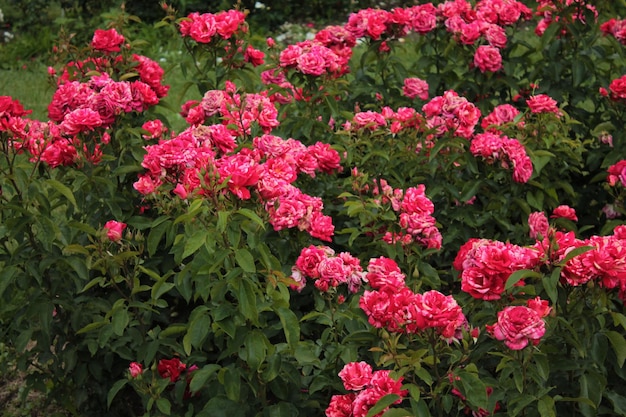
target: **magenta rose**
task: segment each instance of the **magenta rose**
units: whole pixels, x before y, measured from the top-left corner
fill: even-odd
[[[94,34],[91,45],[94,49],[104,52],[120,52],[120,45],[125,41],[124,37],[117,32],[114,28],[107,30],[97,29]]]
[[[474,55],[474,65],[482,72],[496,72],[502,68],[502,58],[499,49],[495,47],[488,45],[480,45],[477,49]]]
[[[363,389],[369,384],[372,378],[372,367],[365,362],[361,361],[362,362],[353,362],[346,364],[338,374],[342,381],[346,390],[352,390],[354,391]]]
[[[487,325],[487,331],[498,340],[504,341],[505,345],[513,350],[520,350],[526,347],[530,341],[533,345],[537,345],[545,333],[545,323],[539,314],[531,308],[524,306],[508,306],[498,313],[498,319],[496,323],[492,325]]]
[[[128,226],[124,223],[115,221],[116,220],[111,220],[104,224],[104,229],[106,232],[107,236],[110,241],[116,242],[122,239],[123,230]]]

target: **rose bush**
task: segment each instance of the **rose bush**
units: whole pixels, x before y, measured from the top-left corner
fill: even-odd
[[[60,45],[72,58],[49,71],[55,89],[47,121],[33,120],[20,103],[8,96],[0,97],[1,176],[0,283],[2,333],[20,369],[28,372],[28,387],[43,391],[74,415],[298,416],[521,415],[623,415],[626,409],[624,362],[626,358],[626,232],[624,221],[623,99],[620,93],[624,52],[616,10],[599,10],[584,1],[543,1],[535,6],[512,0],[455,1],[390,9],[365,9],[350,15],[345,23],[320,29],[312,39],[285,45],[268,38],[263,46],[252,35],[244,12],[237,10],[176,16],[172,8],[157,29],[176,32],[187,55],[180,57],[180,71],[198,91],[176,114],[170,111],[165,70],[124,35],[125,26],[99,29],[88,46]]]

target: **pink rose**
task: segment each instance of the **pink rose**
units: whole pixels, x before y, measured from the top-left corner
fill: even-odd
[[[124,223],[115,221],[116,220],[111,220],[104,224],[103,228],[106,232],[107,236],[110,241],[116,242],[122,239],[122,231],[128,226]]]
[[[540,240],[548,236],[549,226],[548,220],[543,212],[534,212],[529,215],[528,222],[530,230],[530,237],[534,239],[538,239]]]
[[[131,378],[136,378],[140,375],[141,375],[143,371],[143,367],[140,363],[136,362],[131,362],[129,366],[129,371]]]
[[[372,367],[365,362],[361,361],[362,362],[353,362],[346,364],[338,374],[342,381],[346,390],[351,390],[356,391],[365,388],[370,382],[372,378]]]
[[[487,331],[498,340],[504,341],[505,345],[514,350],[520,350],[526,347],[530,341],[533,345],[537,345],[545,333],[545,323],[539,314],[534,310],[525,306],[508,306],[498,313],[498,319],[496,323],[492,325],[487,325]]]
[[[91,45],[94,49],[104,52],[120,52],[120,45],[125,41],[124,37],[117,32],[114,28],[107,30],[97,29],[94,33],[92,40]]]
[[[496,72],[502,68],[502,58],[499,49],[495,47],[488,45],[480,45],[477,49],[474,55],[474,65],[479,68],[480,72]]]
[[[560,117],[562,113],[558,107],[556,100],[552,98],[545,94],[539,94],[529,98],[526,102],[530,109],[532,113],[552,113]]]
[[[413,99],[413,98],[418,97],[423,100],[427,100],[429,96],[429,87],[427,82],[419,78],[408,78],[404,80],[403,93],[406,97]]]
[[[576,213],[574,209],[566,205],[560,205],[554,209],[552,213],[551,218],[564,218],[569,220],[576,221],[578,220]]]

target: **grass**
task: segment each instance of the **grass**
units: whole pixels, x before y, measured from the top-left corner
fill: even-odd
[[[32,65],[25,68],[13,70],[0,69],[0,95],[5,96],[9,96],[20,101],[24,108],[32,111],[30,118],[42,120],[47,119],[47,107],[51,99],[54,92],[48,81],[46,68],[43,64],[34,62]]]

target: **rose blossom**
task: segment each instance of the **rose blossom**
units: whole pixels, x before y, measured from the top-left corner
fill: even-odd
[[[359,362],[352,362],[345,365],[338,375],[341,379],[346,390],[360,390],[366,387],[370,382],[372,378],[372,367],[364,361]]]
[[[526,347],[530,341],[533,345],[537,345],[542,337],[545,333],[545,323],[539,314],[531,308],[524,306],[508,306],[498,313],[498,319],[495,324],[486,326],[488,332],[498,340],[504,341],[505,345],[513,350],[520,350]]]
[[[171,382],[175,382],[179,379],[181,372],[186,369],[186,365],[181,362],[178,358],[173,358],[171,359],[161,359],[158,363],[157,368],[159,375],[163,378],[169,378]]]
[[[122,239],[122,231],[128,226],[124,223],[115,221],[116,220],[111,220],[104,224],[103,228],[106,232],[107,236],[110,241],[116,242]]]
[[[566,205],[560,205],[554,209],[552,213],[551,218],[564,218],[569,220],[576,221],[578,220],[576,213],[574,209]]]
[[[528,222],[530,230],[530,237],[534,239],[542,239],[548,236],[549,226],[548,220],[543,212],[534,212],[529,215]]]
[[[538,94],[527,99],[526,102],[530,109],[532,113],[552,113],[560,117],[562,114],[556,102],[557,101],[545,94]]]
[[[95,30],[91,45],[95,49],[104,52],[120,52],[120,45],[125,41],[124,37],[117,32],[113,27],[112,29],[106,30],[99,29]]]
[[[502,58],[499,49],[495,47],[488,45],[482,45],[477,48],[474,57],[474,65],[479,68],[480,72],[496,72],[502,68]]]
[[[422,100],[427,100],[429,96],[429,87],[427,82],[419,78],[415,77],[413,78],[407,78],[404,80],[403,93],[405,96],[411,99],[418,97]]]

